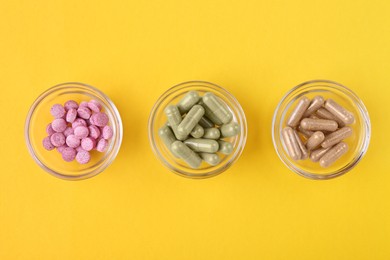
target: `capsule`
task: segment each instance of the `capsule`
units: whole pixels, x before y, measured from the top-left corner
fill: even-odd
[[[201,99],[198,104],[202,106],[205,110],[205,117],[209,119],[213,124],[214,125],[222,125],[222,121],[219,119],[203,101],[203,99]]]
[[[197,125],[200,119],[204,114],[204,109],[203,107],[199,105],[194,105],[186,115],[177,128],[177,133],[183,136],[188,136],[196,125]]]
[[[206,92],[202,99],[204,103],[214,114],[223,124],[226,124],[230,122],[233,118],[233,116],[229,109],[221,102],[218,99],[213,93],[209,92]]]
[[[308,117],[311,119],[322,119],[316,115],[316,114],[312,114]]]
[[[177,104],[177,106],[181,114],[183,114],[189,111],[200,99],[198,92],[194,91],[189,91]]]
[[[340,128],[345,126],[345,123],[338,118],[334,116],[334,115],[324,108],[321,108],[317,110],[316,115],[321,118],[324,119],[333,120],[337,122]]]
[[[217,141],[208,139],[200,139],[190,138],[186,140],[185,139],[184,144],[185,144],[195,152],[215,153],[216,152],[218,151],[219,147],[219,145]]]
[[[332,147],[325,148],[321,148],[323,147],[319,148],[311,152],[310,157],[311,161],[316,162],[318,162],[322,156],[328,152],[331,148]]]
[[[175,135],[178,140],[184,140],[187,138],[188,134],[184,135],[180,133],[177,131],[178,127],[182,121],[182,117],[176,105],[170,105],[165,108],[165,113],[167,117],[169,125],[172,129]]]
[[[290,116],[287,121],[287,125],[293,127],[299,126],[298,125],[303,115],[309,106],[310,104],[310,99],[304,96],[298,101],[298,102],[296,106]]]
[[[303,129],[300,125],[298,128],[298,131],[302,134],[307,138],[309,138],[314,132],[312,131]]]
[[[226,124],[222,125],[220,129],[221,133],[221,136],[225,138],[226,137],[232,137],[238,135],[240,132],[240,128],[239,124],[235,122],[233,122]]]
[[[308,117],[312,115],[314,113],[320,108],[321,108],[325,101],[323,97],[321,96],[315,96],[311,101],[310,105],[309,106],[303,115],[303,117]]]
[[[319,119],[314,119],[306,118],[301,121],[300,126],[304,129],[314,131],[334,131],[337,129],[338,125],[336,121],[331,120]]]
[[[297,142],[301,152],[301,158],[299,159],[303,160],[308,158],[309,156],[309,154],[303,142],[296,131],[297,130],[293,130],[295,138]]]
[[[318,131],[314,133],[313,134],[307,141],[306,146],[309,151],[310,151],[316,148],[317,147],[324,141],[325,137],[324,133],[320,131]]]
[[[343,155],[348,151],[348,146],[346,143],[342,142],[340,143],[339,143],[333,147],[326,153],[321,158],[319,162],[321,167],[323,167],[325,168],[330,166],[336,161]]]
[[[351,136],[352,134],[352,128],[347,126],[346,126],[328,135],[322,143],[321,146],[324,148],[330,147],[334,145]]]
[[[211,128],[215,126],[215,124],[209,119],[205,116],[204,116],[200,119],[199,124],[200,125],[204,128]]]
[[[296,139],[295,137],[294,130],[290,127],[285,127],[282,131],[282,135],[285,145],[287,152],[289,155],[293,160],[297,160],[301,159],[302,154]]]
[[[233,147],[232,143],[226,141],[220,140],[218,140],[219,148],[218,152],[222,153],[223,154],[228,155],[232,153],[233,151]]]
[[[190,167],[195,169],[200,167],[202,160],[198,154],[193,151],[186,145],[182,142],[180,141],[176,141],[171,144],[171,148],[172,152],[176,154],[187,163]]]
[[[216,140],[220,138],[221,134],[219,129],[217,128],[206,128],[205,127],[204,132],[203,138],[207,139],[211,139]]]
[[[331,99],[327,99],[324,106],[326,109],[336,117],[346,124],[350,124],[354,123],[355,119],[352,113]]]
[[[203,137],[204,133],[204,129],[205,128],[201,127],[198,123],[193,129],[190,134],[191,136],[195,138],[199,138]]]
[[[213,153],[201,153],[199,154],[202,159],[207,163],[210,165],[214,166],[220,163],[220,158],[217,154]]]

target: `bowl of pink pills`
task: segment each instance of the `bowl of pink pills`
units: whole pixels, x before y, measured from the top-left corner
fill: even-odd
[[[113,162],[119,151],[123,134],[123,128],[120,114],[112,101],[101,91],[91,86],[81,83],[64,83],[55,86],[42,93],[35,101],[29,110],[25,126],[25,134],[28,150],[39,166],[51,174],[62,179],[71,180],[80,180],[92,177],[100,173]]]

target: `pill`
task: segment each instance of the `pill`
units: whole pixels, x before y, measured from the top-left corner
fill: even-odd
[[[219,152],[223,154],[228,155],[232,153],[233,151],[233,144],[229,142],[221,140],[218,140],[219,148],[218,152]]]
[[[64,107],[62,105],[58,104],[54,104],[51,108],[50,111],[51,115],[55,118],[63,118],[66,112]]]
[[[199,105],[194,105],[189,111],[181,122],[177,128],[177,133],[181,136],[188,136],[191,132],[193,128],[197,125],[200,119],[204,114],[204,112],[205,112],[203,107]]]
[[[175,157],[179,157],[178,155],[174,154],[171,148],[172,143],[176,141],[176,139],[171,129],[171,128],[166,125],[164,125],[159,129],[158,134],[167,148],[172,152]]]
[[[338,143],[352,135],[352,128],[347,126],[346,126],[326,136],[325,140],[322,142],[321,146],[324,148],[330,147]]]
[[[220,163],[221,159],[220,158],[217,154],[213,153],[201,153],[199,154],[202,159],[207,163],[212,166],[214,166]]]
[[[343,121],[336,117],[334,115],[324,108],[321,108],[317,110],[316,115],[323,119],[326,119],[333,120],[337,122],[339,127],[344,127],[345,125],[345,123]]]
[[[200,119],[199,124],[200,125],[204,128],[211,128],[215,126],[213,122],[205,116],[204,116]]]
[[[198,123],[193,129],[190,134],[192,137],[197,138],[201,138],[204,134],[204,129],[205,128],[201,127]]]
[[[79,106],[80,107],[88,107],[88,102],[86,101],[82,101]]]
[[[198,102],[200,98],[198,92],[194,91],[189,91],[177,104],[177,108],[178,108],[181,114],[183,114],[187,112]]]
[[[90,153],[89,152],[84,150],[80,150],[79,152],[78,150],[76,157],[76,161],[81,164],[86,164],[90,161],[91,157]]]
[[[232,137],[238,135],[240,132],[240,128],[239,124],[235,122],[233,122],[226,124],[222,125],[220,129],[221,135],[221,136],[225,138],[226,137]]]
[[[308,117],[311,119],[322,119],[316,115],[316,114],[312,114]]]
[[[76,118],[78,114],[76,109],[72,108],[71,108],[67,111],[66,116],[66,122],[73,123]]]
[[[293,127],[299,126],[298,125],[303,115],[309,106],[310,104],[310,99],[304,96],[300,99],[299,99],[297,104],[287,121],[287,125]]]
[[[312,131],[303,129],[299,124],[298,131],[307,138],[309,138],[314,132]]]
[[[44,148],[49,151],[54,149],[56,147],[51,143],[50,136],[48,136],[44,138],[42,142]]]
[[[79,126],[75,128],[74,129],[74,134],[77,138],[81,139],[87,137],[89,135],[89,131],[88,127],[84,126]]]
[[[305,145],[299,136],[296,130],[293,130],[295,138],[298,144],[299,148],[301,152],[301,158],[299,159],[303,160],[308,158],[309,157],[309,153]]]
[[[97,113],[98,112],[100,112],[102,108],[102,106],[98,101],[94,100],[90,100],[87,105],[90,110]]]
[[[319,146],[324,140],[325,139],[325,135],[320,131],[316,131],[307,141],[306,146],[309,151],[313,150]]]
[[[106,140],[102,138],[97,142],[96,149],[96,150],[100,152],[104,152],[107,148],[108,147],[108,143],[107,140]]]
[[[58,152],[62,154],[62,153],[64,149],[65,148],[69,146],[66,145],[62,145],[64,146],[57,147],[56,149]]]
[[[82,106],[82,107],[80,106],[77,110],[78,116],[83,119],[88,119],[90,118],[92,113],[90,109],[87,107]]]
[[[66,121],[65,120],[61,118],[58,118],[54,120],[53,121],[51,124],[53,130],[57,132],[62,132],[66,129],[67,125]]]
[[[323,155],[328,151],[332,148],[331,147],[325,148],[321,148],[323,147],[319,148],[311,152],[310,157],[310,159],[314,162],[318,162]]]
[[[300,126],[304,129],[314,131],[322,131],[320,130],[329,131],[335,131],[338,127],[338,125],[336,121],[332,120],[320,119],[315,119],[305,118],[301,121]]]
[[[209,139],[202,139],[190,138],[186,140],[185,139],[184,144],[185,144],[194,151],[196,152],[200,152],[213,153],[217,152],[219,148],[219,145],[217,141]]]
[[[323,167],[325,168],[330,166],[336,161],[343,155],[348,151],[348,146],[346,143],[342,142],[340,143],[339,143],[333,147],[322,156],[319,162],[321,167]]]
[[[100,134],[100,130],[97,126],[93,125],[89,125],[91,126],[88,126],[89,132],[89,136],[95,139],[98,139],[99,138],[101,133]]]
[[[205,117],[210,120],[213,124],[213,126],[215,125],[219,125],[223,124],[221,120],[208,108],[206,104],[205,105],[203,101],[202,98],[198,104],[202,106],[205,110]]]
[[[312,115],[314,113],[320,108],[323,106],[325,100],[324,99],[322,96],[315,96],[311,101],[309,106],[303,115],[303,117],[307,117]]]
[[[353,114],[337,103],[333,100],[331,99],[327,99],[324,106],[326,109],[336,117],[342,121],[346,124],[350,124],[354,123],[355,120]]]
[[[68,125],[66,129],[65,129],[63,133],[65,137],[68,137],[69,135],[74,134],[74,131],[72,127],[69,126]]]
[[[68,161],[66,162],[70,162],[74,160],[76,156],[76,150],[73,148],[69,147],[65,147],[62,151],[62,156],[63,160]]]
[[[96,146],[96,140],[94,138],[90,137],[86,137],[81,140],[81,145],[82,149],[86,151],[90,151],[94,149]]]
[[[64,105],[65,110],[67,111],[71,109],[76,109],[76,111],[78,107],[78,103],[76,101],[72,100],[69,100],[65,102]]]
[[[67,146],[72,147],[70,148],[75,148],[79,146],[80,146],[80,139],[73,134],[70,135],[66,137],[66,142]]]
[[[208,139],[212,139],[216,140],[220,138],[221,134],[219,129],[217,128],[205,128],[204,130],[204,134],[202,138]]]
[[[187,137],[187,135],[182,135],[178,133],[177,129],[182,120],[182,117],[179,110],[178,110],[177,106],[173,105],[170,105],[166,107],[164,111],[167,117],[168,122],[174,133],[177,139],[182,140],[186,139]]]
[[[187,163],[190,167],[194,168],[198,168],[201,164],[202,160],[198,154],[197,154],[181,141],[176,141],[171,144],[171,150]]]
[[[111,128],[112,127],[107,125],[103,127],[102,132],[102,137],[107,140],[111,138],[112,138],[113,134],[113,129]]]
[[[226,124],[230,122],[233,118],[233,116],[229,109],[225,106],[225,104],[220,101],[213,93],[209,92],[208,92],[201,98],[204,103],[220,121],[224,124]]]
[[[87,124],[85,120],[81,118],[77,118],[77,120],[76,118],[72,124],[72,127],[73,129],[79,126],[87,126]]]
[[[79,146],[75,148],[76,152],[76,153],[80,151],[84,151],[81,146]]]
[[[49,123],[46,128],[46,132],[49,136],[55,133],[56,131],[55,132],[51,125],[51,123]]]
[[[286,150],[290,157],[294,160],[298,160],[301,158],[302,154],[301,150],[300,150],[299,146],[295,137],[294,130],[290,127],[285,127],[282,131],[282,138],[283,138]]]
[[[107,114],[103,112],[99,112],[94,114],[93,114],[92,118],[93,120],[93,124],[100,127],[103,127],[108,124],[109,119]]]

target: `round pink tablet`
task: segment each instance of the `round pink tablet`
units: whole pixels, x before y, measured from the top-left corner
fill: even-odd
[[[86,101],[82,101],[79,106],[80,107],[88,107],[88,102]]]
[[[51,142],[49,135],[48,137],[45,137],[42,142],[44,148],[49,151],[54,149],[55,147]]]
[[[51,135],[50,140],[52,144],[56,147],[59,147],[65,144],[65,137],[63,133],[53,133],[55,134]]]
[[[46,132],[49,136],[55,133],[55,132],[52,127],[51,124],[52,123],[49,123],[46,128]]]
[[[91,115],[91,112],[89,108],[87,107],[86,107],[82,106],[84,107],[79,107],[77,110],[78,116],[81,118],[85,119],[89,119]]]
[[[60,153],[62,153],[64,149],[65,148],[69,146],[65,145],[62,145],[64,146],[57,147],[57,151]]]
[[[84,151],[85,150],[81,148],[83,147],[79,146],[75,148],[76,152]]]
[[[91,125],[87,128],[89,128],[89,136],[95,139],[98,139],[100,136],[100,130],[97,126],[93,125]]]
[[[76,150],[73,148],[69,147],[65,147],[62,151],[62,157],[65,161],[70,162],[74,160],[76,156]]]
[[[97,112],[99,113],[95,113],[92,117],[94,118],[92,118],[92,122],[97,126],[102,127],[106,125],[107,125],[107,124],[109,120],[108,115],[103,112]]]
[[[87,126],[87,124],[85,120],[80,118],[77,118],[72,124],[72,128],[74,129],[79,126]]]
[[[53,122],[51,124],[53,130],[57,132],[62,132],[66,129],[67,125],[66,121],[64,119],[60,118],[53,120]]]
[[[66,138],[66,143],[69,147],[74,148],[78,147],[79,145],[80,147],[80,139],[78,138],[73,134],[72,134],[67,137]]]
[[[90,151],[94,149],[96,145],[96,140],[94,138],[90,137],[86,137],[81,140],[81,145],[82,149],[86,151]]]
[[[50,112],[51,113],[53,117],[58,118],[62,118],[65,114],[66,113],[65,109],[62,105],[58,104],[56,104],[51,107]]]
[[[103,127],[102,133],[102,137],[107,140],[111,138],[113,135],[113,131],[111,127],[107,125]]]
[[[102,108],[102,106],[99,102],[95,100],[90,100],[92,101],[88,102],[88,106],[92,111],[97,113],[98,111],[99,113]]]
[[[71,109],[76,109],[76,111],[78,107],[78,103],[76,101],[72,100],[67,100],[69,101],[65,102],[64,107],[66,111],[70,110]]]
[[[88,127],[84,126],[79,126],[75,128],[74,129],[74,134],[77,138],[81,139],[87,137],[88,137],[89,133],[89,131]]]
[[[104,152],[107,148],[108,144],[107,140],[106,140],[102,138],[98,141],[96,148],[96,150],[100,152]]]
[[[77,114],[78,114],[76,109],[72,108],[68,110],[66,114],[66,121],[70,123],[73,123],[76,118],[77,118]]]
[[[68,126],[64,131],[63,133],[65,136],[66,137],[67,137],[72,134],[74,134],[74,131],[72,127]]]
[[[87,151],[82,150],[78,152],[77,151],[76,160],[76,161],[80,163],[81,164],[86,164],[90,161],[91,157],[89,152]]]

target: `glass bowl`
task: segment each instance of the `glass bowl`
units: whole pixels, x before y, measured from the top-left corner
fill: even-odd
[[[226,170],[238,160],[245,146],[247,135],[247,124],[245,115],[243,109],[233,95],[223,88],[215,84],[203,81],[189,81],[174,86],[161,95],[153,107],[149,117],[148,128],[149,141],[154,153],[167,168],[178,175],[190,178],[198,179],[216,176]],[[171,104],[176,104],[185,94],[192,90],[197,91],[201,97],[207,92],[211,92],[221,100],[229,109],[233,115],[233,122],[237,122],[240,126],[240,132],[237,136],[229,138],[224,138],[225,141],[230,141],[233,145],[233,152],[228,155],[218,153],[221,158],[221,162],[215,166],[208,165],[204,161],[198,169],[193,169],[187,166],[185,162],[173,156],[161,139],[158,134],[158,130],[166,123],[167,119],[164,112],[165,107]]]
[[[282,162],[292,171],[306,178],[318,180],[324,180],[334,178],[342,175],[349,171],[358,164],[367,151],[369,145],[371,133],[371,127],[369,115],[363,103],[356,94],[346,87],[338,83],[327,80],[314,80],[300,84],[289,91],[280,101],[275,110],[272,123],[272,137],[275,150]],[[349,125],[353,130],[353,135],[343,141],[348,144],[349,148],[348,152],[328,168],[322,168],[318,162],[313,162],[309,159],[297,161],[291,159],[284,148],[284,143],[282,137],[282,130],[286,125],[286,120],[296,105],[296,100],[304,96],[311,98],[317,95],[321,95],[326,99],[331,98],[345,108],[353,113],[355,117],[355,123]]]
[[[72,82],[68,83],[63,83],[50,88],[40,95],[33,103],[28,113],[25,124],[25,138],[28,149],[32,157],[39,166],[52,175],[59,178],[67,180],[80,180],[92,177],[100,173],[111,164],[117,155],[121,145],[123,133],[123,128],[121,118],[119,113],[113,102],[103,93],[94,87],[81,83]],[[112,128],[113,132],[113,137],[109,140],[109,144],[105,152],[101,153],[96,151],[91,151],[91,159],[89,163],[83,165],[76,162],[75,160],[71,162],[65,162],[62,158],[61,154],[55,149],[51,151],[47,151],[42,145],[42,141],[47,135],[46,130],[46,126],[54,119],[50,113],[50,108],[55,104],[63,104],[68,100],[74,100],[79,103],[82,101],[88,101],[95,98],[102,106],[102,110],[109,116],[109,124]]]

